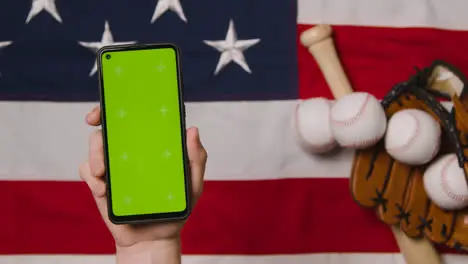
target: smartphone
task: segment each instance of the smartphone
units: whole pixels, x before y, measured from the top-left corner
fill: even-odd
[[[109,219],[115,224],[131,224],[153,222],[183,220],[190,214],[190,173],[186,143],[185,124],[185,106],[183,100],[179,49],[173,44],[133,44],[127,45],[105,46],[97,52],[97,64],[99,73],[101,118],[103,137]]]

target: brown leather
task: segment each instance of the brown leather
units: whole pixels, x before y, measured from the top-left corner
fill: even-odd
[[[424,172],[428,165],[412,166],[404,164],[391,158],[384,148],[384,138],[378,144],[370,148],[356,151],[354,159],[350,181],[351,194],[356,202],[360,205],[367,208],[374,208],[380,220],[389,225],[398,225],[409,236],[415,238],[425,236],[434,242],[444,244],[457,249],[468,248],[468,210],[454,211],[444,211],[430,201],[424,189],[422,180]],[[442,126],[442,137],[440,155],[447,153],[458,153],[459,164],[465,168],[465,175],[468,175],[468,163],[466,159],[468,155],[468,148],[463,148],[468,142],[468,106],[468,89],[462,89],[467,83],[464,76],[453,66],[441,61],[435,61],[432,65],[421,71],[407,82],[399,84],[393,88],[382,102],[388,119],[395,113],[404,109],[414,108],[423,110],[435,118]],[[431,93],[435,91],[452,100],[454,106],[452,111],[446,110],[438,102],[436,96]],[[456,75],[443,81],[436,79],[444,73],[451,72]]]

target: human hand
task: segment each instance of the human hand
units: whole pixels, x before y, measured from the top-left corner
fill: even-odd
[[[89,140],[89,149],[88,160],[83,163],[80,167],[79,173],[81,178],[86,182],[92,193],[102,217],[115,240],[117,249],[117,255],[120,252],[136,252],[144,251],[148,248],[152,248],[155,244],[167,246],[174,245],[178,247],[180,233],[185,221],[166,223],[156,223],[141,225],[116,225],[111,222],[108,217],[108,207],[106,193],[106,185],[104,181],[105,170],[102,131],[100,128],[91,133]],[[192,206],[194,206],[202,193],[207,153],[200,140],[198,128],[192,127],[187,130],[187,145],[191,171],[192,189]],[[95,127],[101,125],[100,114],[100,107],[96,106],[86,117],[87,124]]]

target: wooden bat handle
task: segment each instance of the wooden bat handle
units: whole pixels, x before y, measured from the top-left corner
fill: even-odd
[[[331,90],[335,98],[338,99],[353,92],[353,90],[340,62],[332,38],[332,29],[330,25],[319,24],[303,32],[300,37],[302,43],[309,51],[315,59]],[[441,264],[442,262],[440,257],[430,241],[426,238],[416,240],[408,237],[398,228],[392,226],[391,229],[402,254],[407,264]]]
[[[334,97],[338,99],[345,95],[354,92],[343,69],[339,59],[331,36],[332,32],[331,26],[327,25],[318,25],[311,28],[302,33],[300,37],[301,42],[309,51],[314,57],[332,92]]]
[[[426,238],[418,239],[418,240],[410,238],[403,233],[398,227],[392,226],[391,228],[401,252],[407,264],[419,263],[430,264],[441,264],[442,260],[430,241]]]

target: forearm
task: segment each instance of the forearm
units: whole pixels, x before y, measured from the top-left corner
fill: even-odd
[[[118,247],[116,254],[117,260],[117,264],[181,264],[181,259],[180,240],[171,240],[169,241],[142,242],[139,244],[131,247],[125,248]]]

